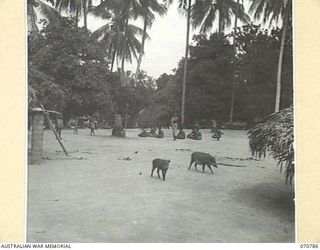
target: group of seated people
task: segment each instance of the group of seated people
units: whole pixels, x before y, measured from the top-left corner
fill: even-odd
[[[189,139],[198,140],[202,140],[202,135],[200,131],[199,132],[199,128],[193,128],[191,133],[187,135],[188,140]],[[186,137],[186,133],[184,132],[182,127],[180,127],[179,131],[176,137],[176,139],[185,139]]]
[[[202,135],[198,127],[193,128],[191,133],[186,136],[186,133],[185,132],[181,126],[178,133],[176,136],[176,139],[186,139],[187,136],[188,139],[197,140],[202,140]],[[153,126],[149,132],[147,132],[145,128],[143,128],[141,133],[137,136],[142,137],[149,137],[160,138],[164,138],[164,133],[161,127],[159,127],[158,132],[157,134],[156,132],[156,128],[154,127]],[[223,133],[218,129],[215,127],[210,131],[213,133],[212,138],[218,139],[219,141]]]
[[[137,136],[142,137],[147,137],[162,138],[164,137],[164,133],[161,127],[159,127],[158,132],[157,134],[156,132],[156,128],[154,127],[152,127],[150,131],[151,132],[147,132],[145,128],[143,128],[141,133]]]

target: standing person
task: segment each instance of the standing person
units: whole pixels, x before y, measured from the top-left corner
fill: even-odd
[[[74,134],[78,134],[78,129],[79,121],[78,117],[75,118],[74,127]]]
[[[175,113],[171,119],[171,125],[173,132],[173,140],[176,140],[178,132],[178,118],[176,114]]]
[[[61,135],[63,127],[64,127],[63,122],[62,114],[58,113],[56,116],[55,127],[56,127],[56,131],[60,139],[62,140],[62,136]]]
[[[95,129],[96,125],[95,121],[93,117],[89,117],[89,122],[90,134],[91,136],[95,135]]]

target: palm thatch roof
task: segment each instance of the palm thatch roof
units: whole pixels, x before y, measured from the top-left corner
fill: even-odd
[[[251,152],[253,156],[261,157],[265,157],[267,153],[277,160],[280,167],[281,172],[284,166],[286,178],[286,183],[289,181],[291,185],[294,175],[294,129],[293,108],[292,106],[273,114],[264,122],[257,125],[248,131],[249,137],[249,143]]]

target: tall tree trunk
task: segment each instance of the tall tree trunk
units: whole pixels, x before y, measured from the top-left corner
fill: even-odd
[[[127,14],[125,26],[125,38],[123,47],[122,56],[121,71],[124,72],[124,65],[125,59],[125,55],[127,44],[127,36],[128,24],[129,18],[128,14]]]
[[[77,6],[76,9],[76,13],[75,17],[76,21],[75,19],[76,23],[76,27],[78,27],[78,23],[79,19],[78,21],[79,17],[79,6]]]
[[[116,62],[117,70],[119,71],[120,70],[119,63],[119,58],[120,57],[116,56]]]
[[[235,15],[234,29],[233,40],[234,58],[234,72],[232,89],[231,102],[230,112],[229,117],[229,122],[231,123],[233,122],[234,112],[234,103],[237,86],[236,85],[237,78],[236,75],[237,64],[236,63],[236,57],[237,49],[236,44],[237,26],[238,17],[239,5],[239,1],[241,0],[237,0],[237,4],[238,4]]]
[[[223,31],[223,19],[220,13],[220,12],[219,10],[219,14],[218,18],[219,16],[218,25],[218,32],[220,35]]]
[[[83,0],[83,10],[84,14],[83,12],[84,18],[84,26],[86,30],[87,28],[87,0]]]
[[[285,7],[284,16],[283,27],[281,41],[279,57],[278,63],[277,78],[276,96],[275,103],[275,112],[278,112],[280,109],[281,89],[281,85],[282,69],[283,59],[285,43],[286,36],[288,25],[289,14],[287,8],[288,7]]]
[[[142,40],[142,44],[141,49],[138,60],[137,65],[135,80],[137,81],[138,73],[139,75],[142,59],[142,58],[144,54],[144,48],[146,36],[147,24],[147,13],[144,20],[144,26]]]
[[[111,69],[111,73],[113,70],[115,60],[116,52],[116,51],[115,49],[112,53],[112,58],[111,67],[110,71]]]
[[[185,121],[185,106],[186,90],[187,72],[188,57],[189,47],[189,42],[190,24],[191,5],[191,0],[189,0],[188,3],[187,23],[186,42],[185,56],[184,67],[183,82],[182,89],[182,93],[181,112],[181,124],[183,125]]]

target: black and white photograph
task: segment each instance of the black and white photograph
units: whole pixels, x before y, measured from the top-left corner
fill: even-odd
[[[26,183],[26,241],[44,243],[292,243],[296,242],[294,98],[294,31],[293,0],[25,0],[27,55],[27,153],[28,161]]]

